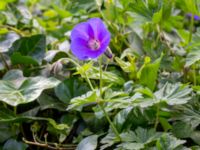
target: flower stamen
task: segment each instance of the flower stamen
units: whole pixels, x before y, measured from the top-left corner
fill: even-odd
[[[100,47],[100,42],[96,39],[90,39],[88,42],[88,46],[91,50],[95,50],[94,51],[99,49]]]

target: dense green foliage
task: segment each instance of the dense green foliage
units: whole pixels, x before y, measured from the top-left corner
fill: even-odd
[[[200,145],[200,43],[200,21],[194,19],[193,15],[199,15],[200,0],[0,0],[0,150],[29,150],[57,149],[68,150],[72,149],[83,150],[173,150],[200,150]],[[112,36],[110,46],[114,56],[111,60],[104,55],[99,59],[103,59],[102,64],[96,60],[80,61],[71,54],[70,47],[70,32],[75,25],[95,16],[101,18],[105,23]],[[90,81],[94,89],[87,82]],[[109,124],[110,117],[113,124]],[[103,69],[102,75],[99,66]],[[120,138],[116,136],[118,131]],[[113,130],[113,125],[117,132]]]

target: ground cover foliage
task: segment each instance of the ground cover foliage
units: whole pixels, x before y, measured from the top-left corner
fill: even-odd
[[[1,0],[0,5],[0,150],[41,150],[45,149],[80,150],[187,150],[200,150],[200,76],[199,72],[200,48],[200,22],[198,17],[200,6],[200,0],[67,0]],[[112,52],[113,58],[111,59],[104,54],[99,58],[104,60],[99,64],[97,59],[80,61],[70,52],[70,33],[74,26],[81,22],[86,21],[90,18],[101,18],[111,34],[111,40],[109,46]],[[87,84],[89,79],[92,85]]]

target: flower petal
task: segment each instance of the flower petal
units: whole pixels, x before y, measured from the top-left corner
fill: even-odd
[[[93,19],[89,19],[87,22],[90,26],[88,31],[90,36],[91,36],[96,39],[98,39],[98,37],[101,32],[106,30],[106,28],[104,24],[101,19],[97,18],[91,18]]]
[[[86,22],[82,22],[84,23],[81,23],[75,26],[72,31],[71,36],[71,40],[78,38],[83,38],[81,39],[89,40],[88,29],[89,31],[89,24]]]
[[[87,41],[83,40],[85,39],[79,38],[75,38],[77,39],[73,39],[71,42],[71,50],[74,55],[79,59],[81,60],[85,60],[89,58],[88,55],[88,54],[90,50],[87,46]]]

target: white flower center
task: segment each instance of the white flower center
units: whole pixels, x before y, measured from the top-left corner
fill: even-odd
[[[94,51],[99,49],[100,47],[100,42],[98,40],[94,39],[90,39],[88,42],[88,47],[93,50],[94,50]]]

